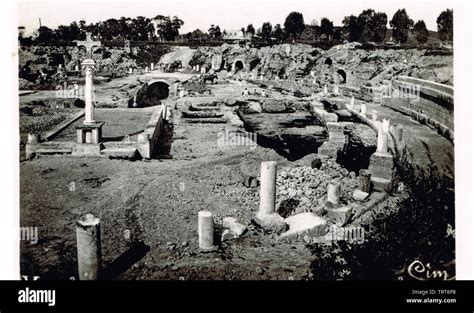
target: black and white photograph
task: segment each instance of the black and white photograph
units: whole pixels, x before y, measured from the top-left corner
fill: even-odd
[[[265,2],[256,2],[250,10],[252,15],[221,16],[251,3],[199,1],[191,3],[149,3],[146,16],[138,15],[134,2],[65,4],[56,10],[47,2],[20,2],[18,40],[20,166],[21,275],[49,280],[170,280],[349,280],[370,279],[403,280],[455,279],[454,140],[453,10],[443,2],[422,10],[416,5],[376,5],[363,9],[360,4],[342,8],[328,2],[316,9],[309,1],[296,5],[290,1],[267,11]]]
[[[472,202],[466,202],[472,187],[472,137],[464,123],[472,118],[472,97],[465,87],[472,83],[471,62],[463,58],[472,50],[472,38],[463,39],[473,28],[464,21],[469,14],[459,2],[425,1],[271,1],[263,0],[49,1],[14,1],[11,34],[14,46],[11,82],[13,86],[13,162],[18,224],[11,225],[19,235],[16,279],[23,281],[65,281],[75,285],[82,281],[267,281],[332,282],[336,281],[445,282],[472,279],[472,263],[472,238],[463,237],[462,229],[472,218]],[[426,300],[424,290],[414,291],[403,302],[456,303],[454,290],[447,288],[443,295]],[[55,305],[54,295],[40,299],[30,290],[18,291],[18,303],[41,301]]]

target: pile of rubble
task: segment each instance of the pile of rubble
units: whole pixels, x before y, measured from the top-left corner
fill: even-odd
[[[320,163],[320,168],[307,166],[291,168],[283,168],[279,171],[276,182],[277,188],[277,198],[276,202],[277,212],[281,215],[286,217],[292,214],[316,210],[321,203],[325,198],[327,191],[328,184],[332,182],[340,183],[341,189],[340,199],[342,203],[350,203],[353,190],[357,188],[357,181],[356,174],[342,167],[332,159],[328,159]]]

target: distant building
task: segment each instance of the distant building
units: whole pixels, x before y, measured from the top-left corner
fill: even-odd
[[[252,38],[251,34],[247,34],[245,33],[241,30],[225,30],[225,33],[223,33],[222,38],[223,40],[228,41],[238,42],[239,41],[247,41],[252,39]]]

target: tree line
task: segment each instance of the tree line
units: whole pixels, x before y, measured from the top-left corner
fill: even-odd
[[[318,21],[314,20],[306,26],[302,13],[292,11],[286,18],[283,25],[279,24],[273,25],[269,22],[264,22],[258,30],[251,24],[239,29],[246,39],[258,38],[269,43],[293,42],[298,39],[303,39],[315,41],[321,39],[379,43],[385,40],[388,24],[392,30],[392,41],[399,43],[406,43],[411,32],[419,43],[426,43],[430,37],[424,20],[412,21],[405,9],[398,9],[389,22],[386,13],[376,11],[372,9],[365,9],[358,16],[352,15],[344,17],[341,27],[335,27],[333,21],[325,17]],[[178,39],[200,41],[209,41],[225,39],[228,34],[217,25],[212,24],[206,32],[199,29],[180,35],[179,31],[184,22],[176,16],[169,16],[157,15],[152,19],[141,16],[134,18],[128,18],[124,17],[88,24],[84,21],[73,22],[69,25],[60,25],[55,30],[42,25],[33,36],[19,38],[22,43],[34,42],[40,44],[53,43],[59,41],[68,41],[81,40],[85,38],[85,32],[92,32],[93,36],[99,37],[104,40],[115,41],[129,40],[134,41],[151,41],[155,40],[172,41]],[[437,19],[438,38],[443,41],[453,41],[453,11],[448,9],[440,13]]]

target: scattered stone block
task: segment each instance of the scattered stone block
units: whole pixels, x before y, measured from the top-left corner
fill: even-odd
[[[282,217],[276,213],[272,213],[270,214],[257,214],[254,220],[260,226],[267,231],[272,232],[279,234],[287,230],[288,229],[288,225],[287,225]]]
[[[294,236],[304,235],[313,236],[322,236],[326,234],[328,230],[328,226],[326,220],[319,216],[313,213],[309,212],[305,212],[291,216],[285,219],[285,221],[289,226],[289,230],[281,234],[279,238],[286,238]]]
[[[392,184],[392,180],[390,179],[386,179],[378,177],[371,177],[371,181],[373,185],[375,191],[389,191],[391,188]]]
[[[246,226],[240,223],[239,223],[237,219],[233,217],[225,217],[223,220],[223,226],[226,228],[233,234],[237,237],[241,236],[245,231],[246,230]]]
[[[352,208],[348,206],[343,206],[345,207],[334,208],[336,209],[327,210],[327,218],[332,221],[337,225],[339,226],[343,226],[348,223],[352,215]]]
[[[352,195],[352,198],[357,201],[365,201],[369,195],[369,193],[362,191],[358,189],[354,190],[354,191]]]

